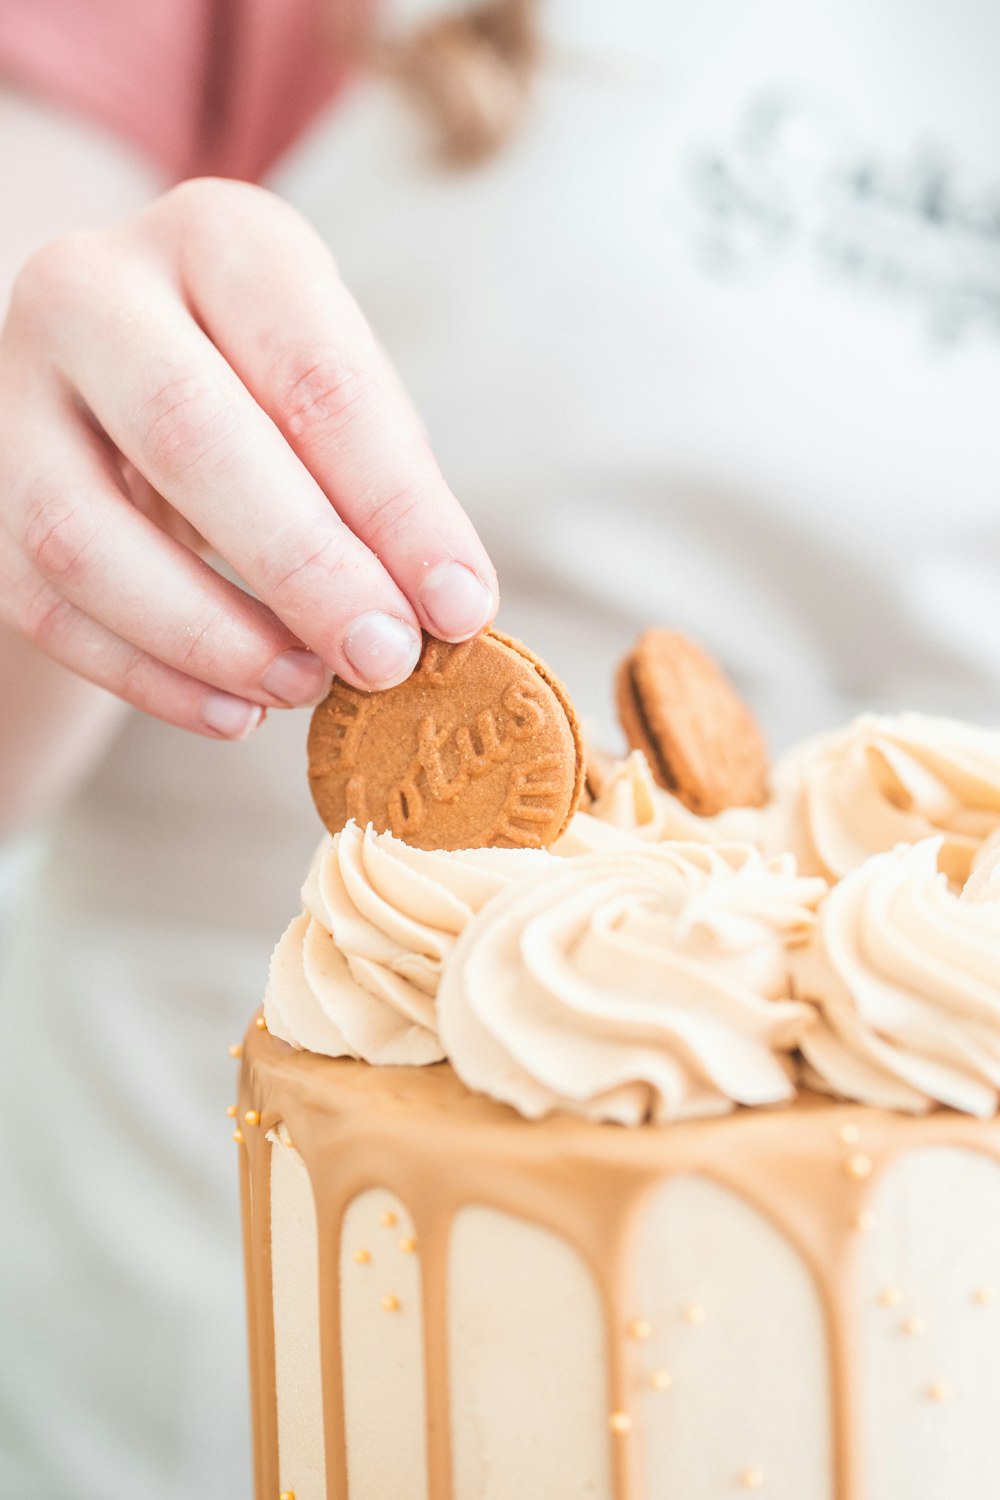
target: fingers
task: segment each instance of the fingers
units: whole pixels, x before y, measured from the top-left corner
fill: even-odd
[[[21,467],[33,476],[30,486],[19,492],[16,474],[6,475],[0,457],[0,481],[7,490],[8,528],[23,555],[63,598],[139,649],[186,674],[267,706],[287,706],[313,702],[326,689],[327,670],[269,611],[144,517],[116,486],[109,456],[67,407],[42,429],[37,417],[19,422],[19,436],[30,461]]]
[[[313,656],[359,687],[387,687],[407,677],[419,657],[421,625],[445,639],[464,639],[491,621],[497,604],[494,572],[470,523],[445,485],[406,397],[355,305],[337,280],[329,255],[305,223],[271,196],[239,184],[191,184],[105,236],[76,236],[47,249],[20,280],[5,335],[6,376],[53,379],[135,470],[128,489],[147,503],[129,505],[117,491],[99,443],[58,411],[61,444],[39,431],[30,450],[21,431],[7,473],[32,475],[31,489],[6,520],[29,564],[34,612],[44,581],[66,607],[49,611],[74,649],[129,649],[165,669],[261,704],[301,700],[319,675]],[[260,596],[253,600],[195,556],[202,537]]]
[[[99,336],[88,325],[89,303],[75,308],[78,324],[71,337],[54,335],[61,370],[120,451],[250,585],[291,634],[340,675],[362,687],[384,687],[404,679],[416,664],[421,644],[418,622],[401,591],[371,552],[340,519],[317,484],[205,334],[190,317],[180,315],[169,285],[133,266],[122,273],[114,306],[104,307]]]
[[[234,184],[221,196],[203,184],[189,184],[190,208],[181,241],[181,278],[201,322],[261,407],[269,414],[351,529],[384,564],[426,629],[447,640],[465,639],[486,626],[495,615],[498,601],[494,569],[471,523],[445,483],[415,413],[359,309],[339,279],[328,249],[302,218],[265,193]]]
[[[212,688],[162,664],[125,641],[75,608],[36,573],[5,532],[0,534],[0,617],[36,644],[49,657],[143,711],[180,727],[211,738],[237,740],[246,738],[262,720],[263,707]]]

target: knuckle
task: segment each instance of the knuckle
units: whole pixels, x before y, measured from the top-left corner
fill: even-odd
[[[117,692],[123,698],[139,707],[144,707],[150,701],[156,673],[156,662],[139,648],[130,648],[125,655],[119,669]]]
[[[258,565],[262,581],[260,591],[264,600],[280,615],[286,606],[292,608],[301,603],[304,579],[311,573],[320,570],[326,574],[336,570],[344,561],[346,534],[333,527],[317,536],[317,527],[307,529],[297,528],[278,539],[269,547],[267,554],[259,556]]]
[[[22,266],[11,290],[10,308],[12,318],[21,319],[51,318],[78,304],[93,278],[94,265],[99,253],[97,237],[89,233],[77,232],[63,235],[49,242],[34,252]]]
[[[241,422],[236,403],[219,382],[192,375],[181,375],[167,380],[142,402],[135,420],[138,441],[157,478],[178,479],[193,469],[202,467],[238,437]]]
[[[63,586],[79,583],[88,571],[87,555],[97,535],[97,525],[88,517],[85,505],[59,490],[39,489],[26,496],[21,542],[24,553],[44,577]]]
[[[300,439],[334,441],[374,403],[376,393],[373,375],[344,350],[327,344],[320,347],[300,348],[284,355],[277,365],[274,374],[278,423],[289,435]]]
[[[45,654],[54,654],[73,614],[73,607],[38,579],[33,586],[25,588],[22,595],[18,624],[24,635]]]
[[[171,189],[151,209],[152,218],[165,220],[178,235],[183,249],[194,253],[215,254],[220,243],[230,242],[235,234],[255,238],[268,223],[295,215],[295,211],[267,189],[248,182],[212,177],[196,177],[182,182]]]
[[[274,195],[252,183],[212,176],[197,176],[186,179],[169,189],[158,201],[161,207],[185,220],[202,221],[206,214],[226,213],[244,204],[273,199]]]
[[[218,640],[219,627],[222,622],[221,611],[216,611],[200,621],[185,627],[182,641],[178,645],[175,664],[178,669],[189,675],[199,677],[215,665],[222,654],[221,644]]]
[[[367,545],[378,555],[382,550],[393,548],[427,511],[426,497],[417,489],[409,486],[395,491],[372,502],[366,513],[364,525],[364,534]]]

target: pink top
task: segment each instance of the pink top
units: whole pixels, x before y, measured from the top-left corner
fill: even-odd
[[[130,140],[175,179],[205,172],[254,180],[262,176],[342,83],[346,71],[334,48],[334,17],[344,13],[344,0],[4,0],[0,8],[0,73],[64,106],[78,110]]]

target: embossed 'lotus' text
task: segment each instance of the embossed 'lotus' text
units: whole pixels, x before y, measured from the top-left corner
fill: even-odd
[[[440,723],[431,715],[423,717],[416,726],[417,752],[403,775],[387,793],[386,808],[389,827],[395,836],[404,839],[420,834],[427,814],[427,800],[450,804],[471,785],[511,759],[519,744],[537,733],[545,725],[545,705],[539,694],[514,683],[506,688],[500,700],[502,716],[490,707],[477,712],[473,724],[459,724],[453,718]],[[363,826],[370,816],[363,774],[350,778],[347,789],[349,814]],[[551,817],[551,804],[542,815],[538,805],[526,814],[519,798],[517,822]],[[525,790],[520,774],[516,776],[519,791]],[[544,791],[553,789],[545,783]]]

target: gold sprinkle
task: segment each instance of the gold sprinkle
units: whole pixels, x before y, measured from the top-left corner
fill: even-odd
[[[975,1289],[973,1293],[973,1302],[979,1306],[989,1306],[995,1299],[995,1290],[992,1286],[984,1285]]]
[[[295,1491],[282,1491],[278,1500],[296,1500]]]
[[[635,1318],[628,1323],[627,1330],[629,1337],[637,1341],[643,1342],[650,1339],[653,1331],[651,1323],[647,1320],[640,1318]]]
[[[265,1030],[267,1025],[265,1018],[262,1014],[256,1017],[255,1022],[257,1029],[261,1030]]]
[[[902,1289],[896,1286],[888,1286],[879,1293],[878,1301],[881,1306],[887,1308],[894,1308],[900,1305],[904,1299],[904,1293]]]
[[[610,1430],[614,1435],[621,1436],[628,1434],[632,1427],[632,1419],[628,1412],[622,1411],[614,1411],[609,1416],[608,1422]]]
[[[847,1175],[857,1180],[865,1179],[870,1176],[873,1168],[871,1157],[861,1151],[851,1154],[844,1159],[843,1168]]]
[[[239,1059],[242,1055],[242,1044],[236,1043],[229,1046],[228,1051],[229,1056],[234,1059]]]
[[[705,1307],[696,1303],[688,1305],[684,1310],[683,1315],[686,1322],[693,1326],[701,1325],[705,1322],[707,1314]]]
[[[244,1139],[243,1131],[238,1128],[233,1131],[232,1140],[238,1144],[242,1143]]]
[[[901,1331],[904,1335],[912,1337],[918,1337],[923,1335],[926,1330],[926,1324],[923,1318],[915,1315],[904,1320],[901,1325]]]
[[[252,1109],[247,1111],[244,1116],[244,1120],[247,1125],[255,1126],[260,1123],[260,1112]]]
[[[236,1118],[238,1111],[237,1105],[231,1103],[227,1108],[226,1113],[229,1118]]]
[[[393,1227],[398,1223],[396,1213],[392,1211],[385,1211],[380,1214],[379,1221],[383,1227]]]
[[[764,1483],[764,1477],[763,1472],[758,1468],[752,1467],[743,1471],[740,1476],[740,1483],[743,1488],[750,1489],[758,1489],[762,1487]]]
[[[871,1210],[865,1209],[857,1211],[853,1216],[851,1222],[853,1228],[860,1233],[867,1233],[871,1232],[875,1224],[875,1215]]]
[[[950,1399],[952,1392],[952,1388],[950,1384],[942,1381],[933,1383],[928,1389],[927,1394],[931,1400],[938,1403],[942,1403]]]
[[[412,1254],[416,1252],[417,1248],[417,1239],[413,1236],[407,1236],[399,1239],[399,1248],[403,1253]]]
[[[858,1143],[861,1137],[861,1131],[858,1125],[850,1123],[846,1123],[839,1128],[838,1134],[840,1141],[846,1145],[853,1145]]]
[[[381,1309],[387,1312],[392,1312],[400,1310],[401,1305],[398,1297],[393,1294],[386,1294],[381,1299]]]
[[[354,1251],[353,1258],[356,1263],[361,1264],[369,1264],[372,1259],[371,1252],[365,1248],[360,1248]]]
[[[653,1371],[649,1378],[649,1384],[655,1390],[661,1392],[669,1391],[672,1387],[673,1382],[673,1378],[670,1372],[664,1369]]]

